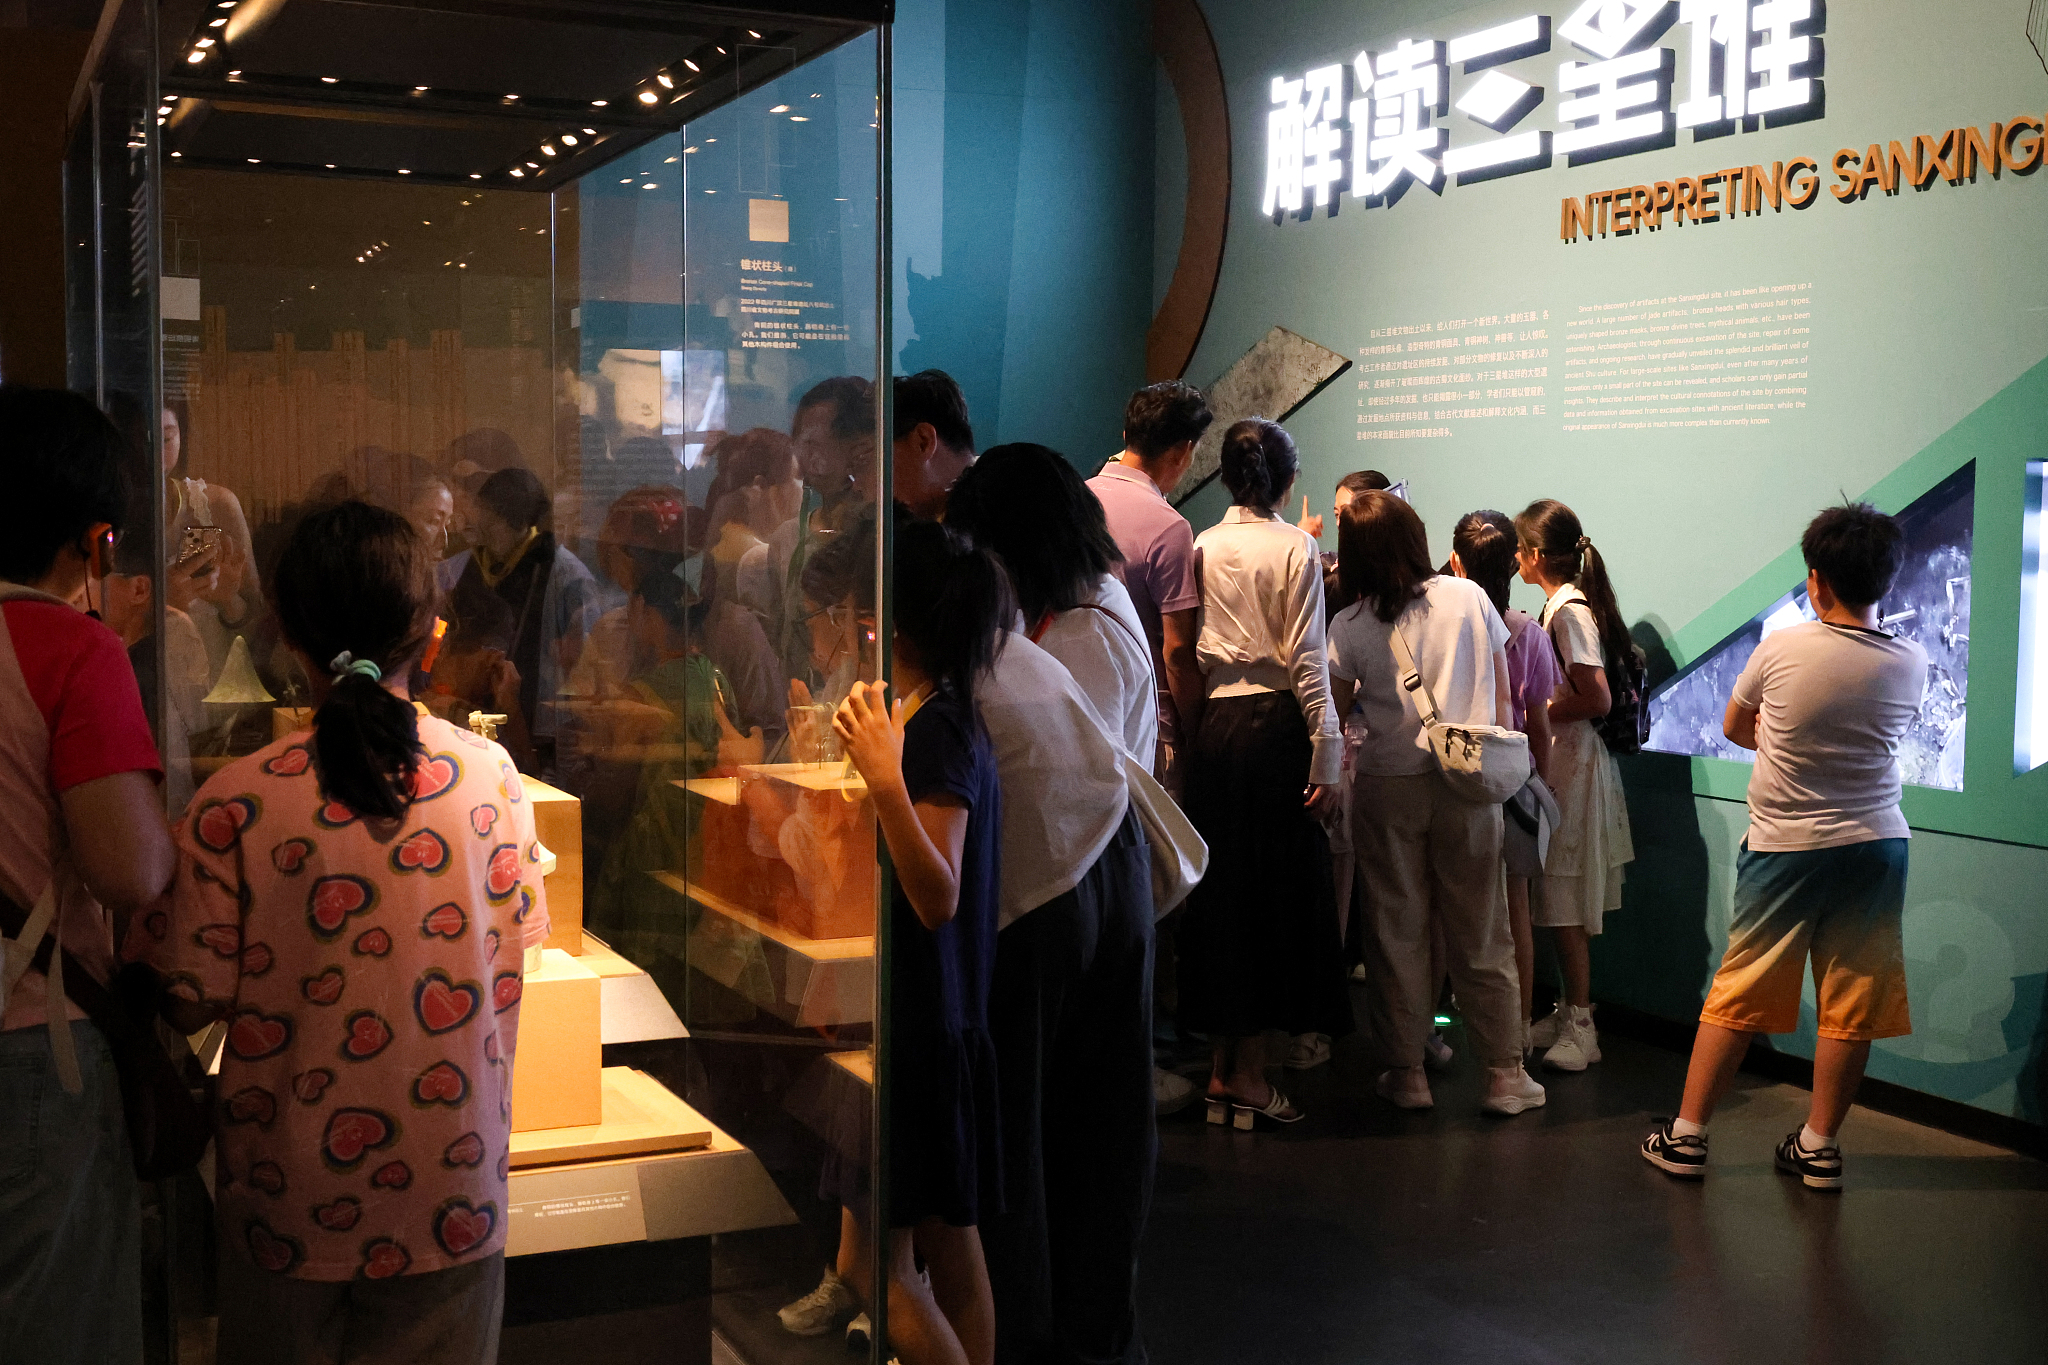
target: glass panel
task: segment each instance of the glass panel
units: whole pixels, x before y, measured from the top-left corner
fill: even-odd
[[[480,100],[411,73],[388,91],[299,30],[313,7],[225,33],[217,50],[167,34],[166,100],[128,98],[139,169],[163,146],[160,199],[78,154],[70,194],[103,215],[73,282],[74,366],[119,399],[164,473],[135,560],[158,586],[145,624],[175,812],[211,777],[304,731],[311,689],[266,595],[280,552],[308,513],[354,497],[400,512],[436,550],[444,635],[411,678],[415,699],[451,724],[493,734],[516,762],[556,869],[546,880],[553,936],[526,968],[509,1192],[507,1357],[561,1321],[595,1332],[580,1284],[605,1283],[665,1318],[675,1360],[713,1359],[713,1332],[742,1361],[773,1362],[817,1350],[777,1318],[867,1240],[841,1222],[848,1207],[873,1227],[877,862],[873,817],[831,738],[828,714],[854,680],[884,670],[873,618],[884,578],[873,509],[882,489],[877,35],[764,23],[729,54],[723,17],[647,39],[686,55],[628,88],[560,86]],[[593,1097],[604,1126],[642,1100],[672,1125],[620,1167],[590,1167],[596,1123],[534,1120],[536,1081]],[[529,1061],[579,1028],[540,985],[596,977],[587,1066]],[[602,1220],[542,1223],[593,1169],[635,1172]],[[679,86],[707,113],[666,129],[632,122]],[[108,253],[148,244],[140,275]],[[413,95],[444,105],[410,122]],[[616,61],[617,28],[591,49]]]
[[[2027,462],[2023,524],[2017,723],[2014,772],[2025,773],[2048,762],[2048,571],[2043,558],[2043,509],[2048,500],[2048,461]]]

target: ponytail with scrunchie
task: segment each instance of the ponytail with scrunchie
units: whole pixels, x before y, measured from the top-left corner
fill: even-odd
[[[383,685],[387,676],[404,676],[418,657],[431,632],[436,595],[431,562],[414,528],[398,514],[351,500],[309,515],[298,527],[279,560],[271,588],[285,640],[310,662],[324,659],[332,682],[314,718],[313,757],[323,796],[367,818],[398,819],[411,804],[414,774],[424,757],[414,705]]]

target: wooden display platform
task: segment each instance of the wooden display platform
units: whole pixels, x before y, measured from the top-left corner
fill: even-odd
[[[704,911],[689,937],[689,964],[792,1026],[808,1027],[867,1022],[872,1016],[874,988],[874,938],[870,936],[813,940],[760,917],[668,870],[647,874],[675,894],[694,903]]]
[[[513,1132],[511,1139],[510,1165],[517,1168],[703,1148],[712,1141],[712,1125],[650,1076],[628,1067],[607,1067],[602,1070],[603,1120],[594,1125]]]

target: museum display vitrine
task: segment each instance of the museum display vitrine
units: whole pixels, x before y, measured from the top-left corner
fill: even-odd
[[[778,1361],[820,1349],[777,1316],[855,1246],[874,1189],[877,848],[864,788],[837,751],[828,717],[853,682],[885,671],[875,618],[887,585],[874,508],[888,505],[883,413],[887,4],[834,0],[743,8],[627,0],[565,5],[509,0],[129,0],[106,29],[67,159],[71,383],[98,398],[132,440],[144,490],[118,571],[151,584],[146,607],[120,622],[163,748],[173,815],[215,771],[310,721],[306,680],[283,645],[263,585],[283,541],[308,512],[353,497],[402,513],[436,550],[445,634],[413,688],[425,708],[502,742],[535,794],[554,935],[527,965],[513,1120],[506,1360],[602,1349],[618,1359]],[[170,1354],[192,1352],[204,1294],[172,1295]],[[834,1355],[851,1314],[826,1310]]]

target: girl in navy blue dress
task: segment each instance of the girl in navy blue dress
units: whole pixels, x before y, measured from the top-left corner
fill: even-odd
[[[988,1028],[988,999],[998,928],[1000,794],[994,750],[974,704],[973,685],[994,660],[1015,607],[1000,565],[960,534],[933,523],[905,523],[896,536],[893,659],[898,698],[891,707],[882,684],[857,684],[834,718],[835,728],[865,782],[892,861],[890,1050],[885,1081],[890,1108],[887,1267],[890,1343],[905,1365],[990,1365],[995,1345],[993,1301],[977,1226],[1002,1209],[996,1063]],[[872,1276],[855,1271],[863,1297],[873,1302]],[[928,1287],[916,1272],[921,1257],[929,1274]]]

